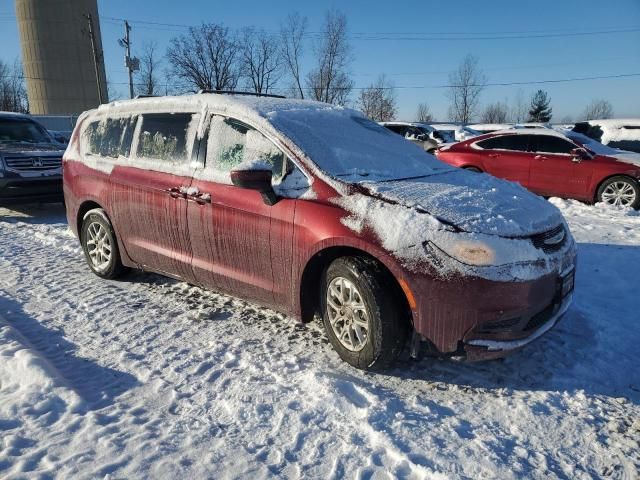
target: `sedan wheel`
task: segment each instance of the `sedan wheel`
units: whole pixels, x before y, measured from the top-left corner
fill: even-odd
[[[627,207],[638,208],[638,204],[640,203],[640,192],[638,186],[633,180],[623,177],[614,177],[605,182],[600,188],[598,198],[600,201],[609,205]]]

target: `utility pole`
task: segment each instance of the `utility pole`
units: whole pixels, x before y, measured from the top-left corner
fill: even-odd
[[[85,16],[88,22],[88,30],[90,38],[95,72],[98,92],[99,102],[101,104],[104,102],[103,89],[101,82],[100,70],[99,65],[99,54],[97,51],[95,36],[93,25],[92,14],[88,14]]]
[[[133,77],[133,72],[139,70],[139,59],[131,56],[131,46],[130,35],[131,27],[125,19],[124,23],[125,29],[125,35],[123,39],[119,39],[119,43],[125,50],[125,65],[128,71],[129,84],[129,88],[130,98],[134,98]]]

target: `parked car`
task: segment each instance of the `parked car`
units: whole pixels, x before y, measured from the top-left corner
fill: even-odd
[[[573,131],[583,134],[601,143],[610,147],[640,153],[640,119],[607,119],[605,120],[591,120],[583,122],[579,122],[575,124]]]
[[[0,112],[0,204],[5,205],[9,204],[35,202],[53,202],[62,200],[62,174],[61,165],[64,147],[53,139],[44,127],[26,115],[7,112]]]
[[[77,115],[33,115],[32,118],[39,122],[43,126],[45,127],[53,138],[60,143],[66,146],[69,142],[71,134],[75,125],[77,119]]]
[[[518,183],[539,195],[578,199],[587,202],[602,202],[613,205],[640,208],[640,167],[626,160],[590,151],[582,144],[554,130],[548,129],[515,129],[497,132],[446,147],[435,154],[439,159],[451,165],[478,172],[483,172]]]
[[[457,142],[467,140],[476,136],[482,135],[481,133],[470,127],[466,126],[451,124],[431,124],[430,126],[435,129],[439,132],[452,138],[451,142]]]
[[[319,311],[331,343],[342,359],[358,368],[383,368],[390,365],[407,344],[415,355],[422,339],[442,355],[466,355],[470,360],[503,356],[533,341],[554,326],[570,305],[576,252],[575,243],[558,209],[513,183],[452,168],[355,111],[310,101],[204,93],[190,96],[129,100],[107,104],[81,115],[64,158],[64,188],[69,226],[78,235],[89,269],[102,278],[115,278],[131,267],[159,273],[259,303],[310,322]]]
[[[492,123],[486,124],[472,124],[468,126],[481,134],[492,133],[496,131],[506,130],[513,128],[513,124],[506,123],[502,124]]]
[[[402,136],[407,140],[418,145],[429,153],[433,153],[440,144],[450,141],[450,139],[441,134],[434,128],[425,124],[414,122],[379,122],[382,126],[395,133]]]
[[[526,122],[522,123],[517,123],[510,128],[519,129],[536,129],[540,128],[551,129],[552,127],[550,123],[546,122]]]

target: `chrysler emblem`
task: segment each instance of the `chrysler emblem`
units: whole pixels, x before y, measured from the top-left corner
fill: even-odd
[[[36,158],[32,158],[32,166],[36,168],[40,168],[44,166],[43,162],[41,158],[35,157]]]

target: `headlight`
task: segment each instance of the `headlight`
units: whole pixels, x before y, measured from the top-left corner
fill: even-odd
[[[464,263],[472,265],[482,266],[494,264],[496,258],[496,254],[495,250],[483,242],[479,241],[474,241],[462,240],[451,245],[449,251],[444,250],[451,256]]]
[[[542,260],[547,256],[534,246],[529,238],[507,238],[491,235],[475,233],[457,232],[439,230],[431,234],[428,239],[428,243],[435,249],[450,258],[465,265],[481,267],[511,265],[515,263],[521,263]]]

